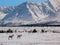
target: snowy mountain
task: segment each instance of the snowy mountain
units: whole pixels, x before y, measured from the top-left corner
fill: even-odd
[[[58,0],[49,0],[45,2],[26,2],[20,5],[10,8],[6,8],[6,13],[5,10],[1,11],[7,14],[0,22],[0,25],[11,26],[16,26],[30,24],[35,24],[40,23],[38,24],[43,24],[54,25],[52,24],[56,25],[60,25],[60,20],[57,19],[60,19],[60,1]],[[2,9],[4,9],[3,7]],[[1,9],[0,8],[0,10],[1,10]],[[50,24],[50,22],[51,22],[51,23]]]
[[[12,11],[13,11],[14,8],[15,10],[15,7],[7,7],[3,6],[3,8],[1,5],[0,10],[0,19],[3,19],[6,15]]]

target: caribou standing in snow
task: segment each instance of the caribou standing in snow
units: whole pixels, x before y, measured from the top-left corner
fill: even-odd
[[[17,34],[17,39],[20,38],[21,38],[22,34],[18,35]]]
[[[10,35],[8,38],[8,40],[13,38],[14,35]]]

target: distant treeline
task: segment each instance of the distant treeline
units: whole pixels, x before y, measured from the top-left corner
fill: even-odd
[[[53,21],[49,22],[44,23],[46,22],[43,23],[39,23],[33,24],[28,24],[20,25],[22,24],[16,25],[12,25],[12,23],[5,24],[1,24],[0,27],[60,27],[60,24],[57,23],[59,22]],[[58,24],[53,24],[56,23]]]
[[[0,33],[12,33],[14,32],[10,29],[6,30],[8,31],[2,30],[0,30]]]
[[[45,25],[47,24],[43,25],[35,24],[34,25],[33,24],[29,25],[21,25],[17,27],[60,27],[60,25]],[[14,27],[15,27],[15,26],[14,25]]]

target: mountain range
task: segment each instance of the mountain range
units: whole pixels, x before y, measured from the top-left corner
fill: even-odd
[[[25,25],[34,24],[38,24],[42,25],[40,24],[49,25],[60,25],[60,0],[47,0],[49,1],[41,2],[25,2],[17,6],[5,7],[0,7],[0,15],[1,15],[5,16],[0,20],[0,26],[16,26]]]

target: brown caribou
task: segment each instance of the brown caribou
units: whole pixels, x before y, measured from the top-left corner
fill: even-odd
[[[18,35],[17,34],[17,38],[21,38],[22,34]]]
[[[8,39],[12,39],[14,35],[9,35]]]

